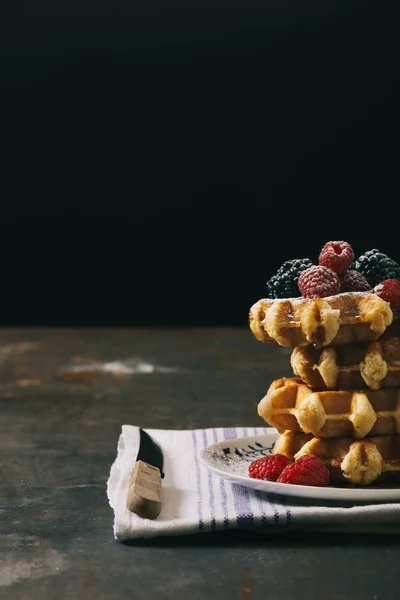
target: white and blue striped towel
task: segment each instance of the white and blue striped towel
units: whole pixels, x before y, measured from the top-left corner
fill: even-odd
[[[213,474],[200,463],[199,456],[204,448],[219,441],[242,437],[262,435],[274,431],[268,428],[214,428],[190,430],[175,430],[145,429],[163,450],[165,477],[162,481],[162,512],[156,520],[143,519],[127,510],[125,505],[132,468],[136,460],[140,441],[140,428],[124,424],[118,442],[117,457],[112,465],[107,485],[107,491],[109,502],[114,512],[114,536],[118,541],[159,536],[181,535],[231,529],[241,529],[262,531],[267,533],[301,530],[315,531],[374,532],[400,533],[400,503],[327,506],[270,495],[240,485]]]

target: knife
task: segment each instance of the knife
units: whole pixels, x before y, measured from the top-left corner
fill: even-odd
[[[161,499],[161,492],[162,488],[161,481],[164,477],[163,468],[163,456],[161,448],[151,437],[147,432],[140,428],[140,441],[138,454],[131,475],[126,503],[127,509],[132,512],[143,518],[154,519],[158,517],[161,511],[162,506]]]

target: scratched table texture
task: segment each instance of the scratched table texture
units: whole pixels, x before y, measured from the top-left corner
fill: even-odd
[[[122,423],[155,428],[190,428],[216,426],[260,426],[256,405],[273,379],[290,374],[288,350],[257,342],[248,329],[90,329],[0,329],[1,473],[0,600],[61,600],[179,599],[260,600],[280,598],[302,600],[387,600],[397,598],[400,581],[398,536],[301,533],[266,535],[234,531],[140,541],[126,545],[113,540],[113,514],[106,497],[106,484]]]

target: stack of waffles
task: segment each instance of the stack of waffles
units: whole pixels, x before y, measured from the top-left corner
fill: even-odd
[[[272,382],[265,396],[258,404],[258,414],[280,433],[272,452],[286,455],[291,460],[295,460],[303,454],[317,455],[329,469],[332,485],[387,485],[394,481],[400,481],[400,321],[392,303],[384,299],[384,294],[378,295],[375,287],[367,291],[343,291],[323,297],[264,298],[254,304],[249,311],[249,327],[259,341],[291,348],[290,362],[294,377],[283,377]]]

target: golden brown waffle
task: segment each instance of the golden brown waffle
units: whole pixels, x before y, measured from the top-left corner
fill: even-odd
[[[257,339],[263,342],[274,343],[287,347],[297,347],[311,344],[318,348],[332,344],[336,345],[359,341],[367,342],[376,340],[392,322],[393,314],[389,304],[375,294],[367,292],[349,292],[322,298],[311,299],[302,297],[291,299],[261,299],[250,308],[249,315],[249,327]]]
[[[385,435],[400,433],[400,389],[392,388],[377,390],[362,389],[358,390],[323,391],[316,392],[312,390],[299,378],[281,378],[272,383],[266,395],[260,402],[258,406],[258,414],[269,424],[274,427],[281,433],[287,430],[300,431],[322,437],[329,437],[350,436],[356,438],[362,438],[375,435]]]
[[[393,435],[372,437],[359,440],[349,437],[324,438],[311,436],[300,432],[286,431],[279,437],[272,450],[273,454],[285,454],[291,461],[305,454],[312,454],[320,458],[331,471],[331,483],[342,483],[349,482],[360,485],[366,485],[385,481],[400,480],[400,435]]]
[[[293,350],[290,361],[294,374],[302,378],[308,386],[315,390],[342,389],[360,388],[367,387],[373,390],[389,387],[400,387],[400,320],[396,320],[389,326],[381,337],[376,342],[358,342],[335,346],[328,346],[318,350],[312,346],[297,347]]]

